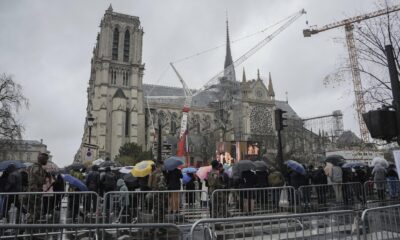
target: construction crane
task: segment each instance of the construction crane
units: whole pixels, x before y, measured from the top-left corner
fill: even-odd
[[[174,63],[170,63],[170,65],[176,74],[183,87],[185,103],[182,112],[181,126],[180,131],[178,143],[177,156],[182,157],[187,157],[186,145],[187,143],[187,132],[188,116],[191,106],[193,97],[205,90],[209,89],[214,85],[219,83],[219,78],[225,73],[225,69],[212,78],[201,88],[194,93],[190,90],[186,83],[173,64]],[[280,33],[288,27],[304,14],[307,12],[303,9],[288,17],[286,22],[280,27],[257,44],[236,60],[230,65],[225,68],[228,69],[239,66],[241,64],[263,47]],[[146,99],[177,99],[182,98],[182,96],[147,96]]]
[[[365,105],[362,88],[360,73],[358,66],[358,60],[354,38],[353,32],[354,24],[362,21],[380,16],[394,12],[400,10],[400,5],[393,6],[383,9],[369,13],[346,19],[341,21],[328,24],[319,28],[317,27],[313,27],[309,29],[304,29],[303,32],[304,37],[310,37],[315,34],[344,26],[345,30],[347,46],[349,55],[351,72],[352,74],[354,89],[356,105],[356,110],[358,118],[361,139],[365,142],[369,142],[369,133],[367,128],[363,120],[362,115],[366,110]]]

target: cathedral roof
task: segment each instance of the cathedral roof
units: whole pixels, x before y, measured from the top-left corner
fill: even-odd
[[[283,101],[275,100],[276,107],[282,109],[284,111],[286,111],[286,114],[285,114],[287,118],[292,119],[301,120],[301,119],[293,109],[288,103],[289,102]]]

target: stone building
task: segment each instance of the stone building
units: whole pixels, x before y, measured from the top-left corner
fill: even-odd
[[[50,156],[51,161],[51,156],[49,151],[48,151],[46,146],[41,139],[40,141],[34,140],[0,140],[0,161],[9,160],[20,160],[24,162],[36,162],[38,157],[39,153],[48,153]]]
[[[90,154],[90,158],[107,157],[114,158],[123,144],[129,142],[135,142],[147,149],[151,149],[156,141],[158,129],[162,127],[162,142],[171,145],[171,155],[176,152],[185,91],[181,88],[143,84],[142,41],[143,31],[138,17],[115,13],[110,6],[106,11],[100,25],[100,31],[93,53],[91,72],[88,90],[87,116],[95,118],[93,126],[85,124],[81,147],[75,157],[75,161],[82,161],[87,158],[87,151],[95,151],[94,156]],[[237,148],[244,143],[256,143],[258,156],[276,156],[277,134],[275,128],[274,110],[278,108],[285,109],[289,127],[284,132],[285,152],[301,155],[305,151],[310,151],[321,147],[321,137],[304,129],[300,118],[286,101],[276,101],[271,73],[268,79],[262,79],[258,71],[254,79],[247,78],[244,68],[241,80],[237,81],[230,48],[229,29],[227,23],[226,36],[226,54],[223,73],[216,84],[207,87],[204,91],[192,90],[193,96],[188,123],[188,149],[191,162],[208,160],[214,158],[219,154],[218,143],[226,143],[223,148],[230,144],[231,153],[235,158],[239,158]]]

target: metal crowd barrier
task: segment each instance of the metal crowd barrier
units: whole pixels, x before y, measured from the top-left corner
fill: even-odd
[[[400,203],[399,205],[395,205],[368,209],[364,211],[361,218],[362,222],[363,232],[363,240],[378,239],[400,239]]]
[[[400,180],[388,180],[386,181],[375,182],[373,181],[368,181],[364,183],[364,189],[367,205],[367,207],[374,207],[382,205],[392,204],[396,203],[400,203]]]
[[[49,224],[72,223],[97,223],[98,221],[97,211],[99,206],[99,196],[94,192],[21,192],[17,193],[0,193],[0,218],[3,224]]]
[[[111,239],[162,239],[183,239],[183,234],[177,226],[173,224],[156,224],[151,224],[81,224],[19,224],[15,225],[7,224],[0,224],[0,239],[44,239],[48,240],[91,239],[100,239],[104,240]]]
[[[352,209],[356,210],[363,209],[364,203],[364,194],[362,184],[354,181],[349,183],[330,184],[316,185],[308,185],[299,187],[298,191],[298,195],[300,196],[299,202],[299,206],[303,212],[316,212],[320,211],[341,210],[345,210]]]
[[[193,224],[189,234],[189,240],[200,239],[264,239],[269,239],[273,240],[280,239],[360,239],[360,234],[357,214],[354,211],[348,210],[340,211],[284,215],[263,216],[228,218],[202,219]]]
[[[104,195],[103,204],[103,223],[173,223],[182,225],[194,223],[196,220],[209,217],[209,213],[208,202],[201,202],[201,194],[206,194],[206,192],[199,190],[187,191],[149,191],[109,192]]]
[[[274,213],[296,213],[297,200],[295,200],[297,194],[295,189],[289,185],[284,187],[258,188],[236,189],[217,189],[211,194],[210,205],[211,216],[214,218],[227,218],[240,216],[259,215],[264,215]]]

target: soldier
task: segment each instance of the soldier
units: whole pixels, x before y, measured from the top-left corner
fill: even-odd
[[[46,176],[46,172],[43,168],[43,165],[46,165],[49,158],[48,153],[40,153],[38,156],[38,162],[33,164],[28,170],[28,192],[43,192],[43,185],[45,182]],[[28,220],[27,218],[28,223],[36,223],[40,218],[41,212],[42,196],[36,195],[28,195],[28,207],[29,215]]]
[[[159,194],[154,194],[151,200],[153,204],[154,216],[154,222],[159,223],[163,223],[166,212],[168,208],[167,203],[168,205],[168,193],[157,193]],[[163,191],[167,190],[167,187],[165,178],[161,168],[161,163],[157,162],[157,167],[156,165],[152,165],[152,172],[150,175],[148,185],[151,189],[153,191]]]

